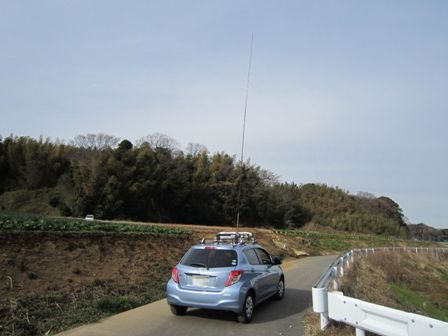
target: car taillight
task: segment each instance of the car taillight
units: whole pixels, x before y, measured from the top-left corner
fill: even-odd
[[[241,278],[243,274],[243,271],[231,271],[229,275],[229,277],[226,282],[226,287],[230,286],[238,282]]]
[[[174,267],[172,270],[172,271],[171,275],[174,282],[179,283],[179,272],[177,268],[178,267]]]

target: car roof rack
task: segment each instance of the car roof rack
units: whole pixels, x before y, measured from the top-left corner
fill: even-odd
[[[223,231],[216,234],[216,238],[212,240],[213,239],[207,239],[203,238],[200,243],[201,244],[213,243],[216,244],[232,244],[234,245],[250,243],[256,243],[256,239],[251,232],[227,232]]]

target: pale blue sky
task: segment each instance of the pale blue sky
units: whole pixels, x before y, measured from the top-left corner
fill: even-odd
[[[404,1],[254,1],[12,1],[0,0],[0,133],[70,139],[79,134],[103,132],[132,140],[154,132],[165,133],[179,141],[184,148],[190,142],[205,144],[211,152],[223,150],[231,154],[239,154],[246,74],[251,32],[255,35],[252,81],[250,85],[246,153],[251,160],[281,176],[282,180],[299,183],[318,182],[341,187],[353,193],[364,191],[391,197],[398,202],[412,222],[424,222],[437,227],[448,227],[448,171],[447,167],[448,119],[448,1]]]

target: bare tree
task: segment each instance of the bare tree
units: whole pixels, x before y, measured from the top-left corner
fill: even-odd
[[[120,138],[109,135],[102,133],[97,133],[99,134],[94,134],[78,135],[72,140],[70,142],[71,145],[82,148],[89,149],[101,150],[106,149],[113,148],[117,146],[120,140]]]
[[[279,183],[280,179],[281,178],[277,175],[267,170],[261,169],[260,169],[259,173],[260,177],[266,185],[272,186],[275,184]]]
[[[186,150],[186,154],[189,155],[195,156],[202,153],[208,153],[208,149],[204,145],[196,143],[189,143],[187,146]]]
[[[358,192],[356,196],[359,198],[368,199],[374,199],[377,197],[373,194],[368,192],[359,191],[361,192]]]
[[[151,147],[154,148],[163,148],[168,149],[172,151],[175,151],[179,149],[179,144],[176,140],[172,138],[167,135],[160,133],[153,133],[140,138],[136,140],[136,146],[140,146],[146,143]]]

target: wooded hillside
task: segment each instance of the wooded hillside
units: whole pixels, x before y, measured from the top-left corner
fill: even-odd
[[[319,184],[307,184],[281,183],[274,174],[248,162],[241,165],[234,157],[222,152],[210,154],[204,146],[191,144],[182,152],[174,140],[164,135],[154,134],[138,140],[135,145],[129,141],[102,134],[95,135],[77,136],[68,144],[47,139],[11,136],[0,140],[0,209],[4,211],[30,212],[50,215],[83,216],[89,212],[102,219],[128,219],[144,221],[228,225],[235,222],[238,184],[242,183],[241,208],[241,224],[248,226],[269,226],[279,228],[298,228],[310,221],[340,230],[403,236],[408,234],[400,206],[388,197],[376,197],[366,193],[354,197],[341,189]]]

